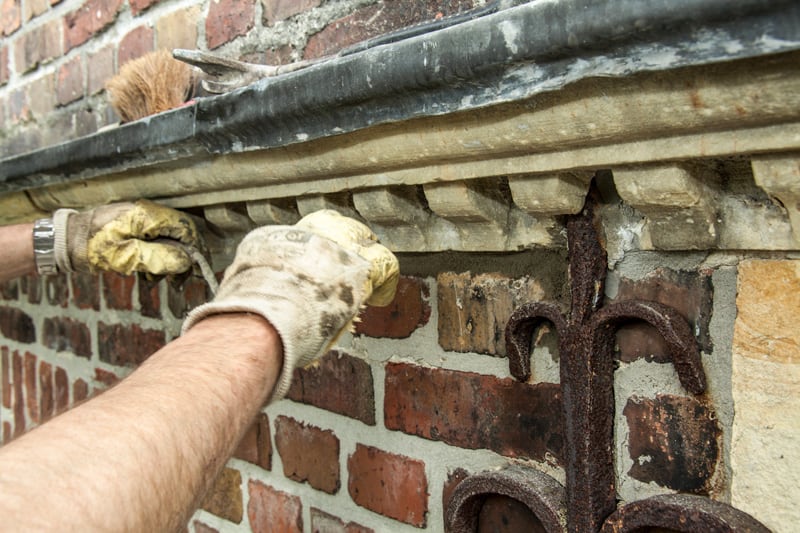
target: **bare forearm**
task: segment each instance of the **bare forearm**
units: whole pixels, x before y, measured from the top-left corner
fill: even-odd
[[[0,512],[6,525],[14,524],[16,530],[69,529],[123,531],[168,531],[183,526],[204,492],[226,461],[271,391],[281,365],[280,342],[272,327],[260,317],[239,314],[211,317],[155,354],[135,372],[112,389],[0,449]]]
[[[2,250],[2,259],[0,259],[0,282],[5,282],[20,276],[34,272],[35,267],[34,263],[33,244],[32,239],[33,223],[0,227],[0,250]]]

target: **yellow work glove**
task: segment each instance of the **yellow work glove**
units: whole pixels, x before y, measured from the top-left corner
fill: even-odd
[[[156,275],[178,274],[191,270],[193,263],[190,253],[192,249],[204,249],[195,225],[189,215],[146,200],[140,200],[134,203],[117,203],[80,213],[69,209],[59,209],[53,216],[55,235],[55,259],[59,270],[66,272],[94,272],[100,270],[111,271],[126,275],[136,271]]]
[[[396,257],[386,248],[378,243],[376,237],[368,227],[334,211],[326,210],[310,214],[293,226],[267,226],[252,231],[240,242],[233,262],[226,271],[215,298],[210,302],[194,309],[183,324],[184,333],[203,318],[220,313],[247,312],[261,315],[275,328],[281,338],[283,349],[283,368],[269,402],[281,399],[288,391],[294,369],[299,366],[306,366],[325,353],[348,327],[364,304],[384,306],[392,302],[399,277],[399,267]]]

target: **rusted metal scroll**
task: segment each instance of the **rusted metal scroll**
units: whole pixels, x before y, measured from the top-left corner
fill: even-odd
[[[706,381],[696,340],[687,321],[673,308],[654,302],[631,300],[602,307],[607,266],[607,258],[596,208],[600,202],[593,184],[582,211],[567,220],[571,293],[570,309],[565,314],[557,305],[541,302],[523,304],[513,312],[506,326],[507,354],[512,375],[521,382],[531,378],[530,357],[533,334],[539,325],[550,322],[559,334],[560,371],[565,427],[565,456],[566,484],[560,509],[551,497],[556,481],[543,473],[528,474],[522,482],[516,470],[513,484],[499,474],[479,474],[467,478],[458,486],[448,506],[446,519],[448,531],[464,533],[478,530],[479,501],[494,493],[511,496],[528,506],[547,532],[566,531],[577,533],[646,531],[652,528],[676,531],[733,532],[768,532],[766,528],[750,516],[726,504],[698,496],[680,494],[650,498],[618,507],[613,450],[614,400],[613,385],[616,329],[628,321],[643,321],[654,327],[667,342],[672,361],[681,383],[689,393],[697,395],[705,391]]]

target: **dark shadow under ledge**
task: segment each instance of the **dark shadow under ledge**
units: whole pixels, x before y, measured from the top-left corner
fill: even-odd
[[[581,209],[590,178],[599,174],[616,199],[631,207],[618,223],[626,247],[663,250],[724,249],[798,250],[800,178],[800,5],[790,1],[690,1],[626,0],[591,3],[561,0],[526,3],[452,27],[365,50],[117,128],[0,161],[0,223],[26,220],[60,207],[83,207],[145,197],[201,214],[219,233],[236,234],[260,224],[291,222],[316,208],[332,207],[368,221],[395,251],[506,251],[564,244],[561,216]]]

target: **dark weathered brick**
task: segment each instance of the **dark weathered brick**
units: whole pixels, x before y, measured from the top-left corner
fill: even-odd
[[[377,448],[358,444],[354,453],[348,457],[348,468],[349,476],[348,489],[352,499],[356,504],[393,519],[419,527],[425,528],[428,508],[428,487],[424,462],[404,456],[388,453]]]
[[[270,434],[269,420],[266,414],[261,413],[240,442],[234,454],[235,457],[255,464],[267,470],[271,469],[272,448]]]
[[[37,356],[27,351],[24,356],[24,369],[25,397],[27,408],[28,419],[35,424],[38,424],[40,420],[39,415],[39,409],[37,391],[37,374],[36,370],[37,364]]]
[[[84,93],[83,78],[83,63],[81,55],[77,55],[72,59],[61,65],[58,70],[56,87],[57,99],[59,105],[66,105],[83,97]]]
[[[168,305],[172,313],[175,318],[184,318],[190,310],[208,301],[210,296],[207,285],[203,280],[194,277],[187,279],[179,288],[168,283],[168,296],[167,294]]]
[[[12,370],[13,392],[14,438],[24,433],[26,426],[25,415],[24,392],[23,363],[23,357],[15,350],[12,355]]]
[[[674,308],[687,320],[696,334],[701,350],[709,352],[713,349],[708,328],[712,310],[713,291],[711,281],[711,274],[707,272],[672,271],[668,269],[660,268],[641,280],[620,279],[618,292],[613,301],[618,302],[634,299],[654,301]],[[642,358],[659,362],[669,362],[670,358],[667,344],[655,329],[645,323],[635,322],[621,326],[617,334],[617,341],[620,359],[627,362]]]
[[[92,355],[91,336],[89,327],[85,323],[72,319],[63,317],[45,318],[43,328],[43,337],[42,342],[47,347],[57,351],[67,351],[79,356],[88,358]]]
[[[408,277],[400,277],[395,298],[388,306],[382,307],[368,306],[360,315],[360,321],[355,323],[356,334],[361,334],[373,337],[398,338],[407,338],[417,329],[427,324],[430,317],[431,309],[428,302],[429,294],[429,289],[426,283],[421,279]]]
[[[529,277],[514,279],[497,274],[488,274],[472,275],[468,272],[459,274],[447,272],[437,276],[438,294],[438,321],[439,343],[446,350],[461,352],[473,352],[496,355],[505,355],[505,326],[513,310],[522,303],[541,300],[545,295],[540,283]]]
[[[31,304],[39,304],[42,300],[42,278],[37,275],[31,275],[27,276],[24,276],[19,279],[20,288],[22,293],[27,295],[27,301]]]
[[[134,29],[129,32],[121,39],[118,50],[118,65],[121,67],[130,61],[140,57],[153,50],[155,34],[153,29],[149,26],[143,25]]]
[[[0,298],[6,301],[14,301],[18,299],[19,293],[19,285],[18,280],[11,280],[4,283],[0,284]]]
[[[397,0],[388,0],[362,8],[354,13],[336,21],[310,38],[305,51],[305,58],[315,58],[332,54],[349,45],[405,27],[459,12],[471,8],[475,3],[471,0],[437,0],[408,2]]]
[[[447,508],[454,492],[460,483],[471,474],[463,468],[456,468],[455,470],[449,471],[442,490],[442,508],[445,509]]]
[[[628,473],[634,478],[646,482],[654,482],[662,486],[683,492],[707,493],[713,476],[720,458],[719,438],[721,433],[713,410],[694,398],[665,395],[659,395],[654,399],[633,397],[628,400],[623,412],[628,422],[629,432],[628,450],[634,464]]]
[[[551,457],[561,463],[563,456],[563,421],[560,389],[557,384],[543,383],[533,385],[496,377],[456,371],[423,367],[404,363],[391,363],[386,366],[385,398],[384,402],[385,424],[387,428],[469,449],[486,448],[511,457],[525,457],[542,461]]]
[[[100,285],[99,276],[95,275],[79,273],[71,275],[72,293],[72,300],[74,305],[80,309],[91,309],[96,311],[100,309]]]
[[[87,72],[88,76],[87,85],[87,94],[92,95],[98,93],[104,89],[105,82],[113,76],[114,72],[114,57],[115,49],[113,45],[108,45],[95,52],[90,52],[88,56],[87,65]]]
[[[66,370],[60,367],[57,367],[55,373],[54,379],[55,393],[55,413],[59,414],[65,411],[69,408],[69,382]]]
[[[120,381],[120,377],[113,372],[100,368],[95,368],[94,382],[99,384],[98,390],[104,390],[113,386]]]
[[[144,274],[138,276],[138,295],[140,311],[143,316],[155,318],[161,318],[160,299],[159,282],[148,280]]]
[[[253,533],[270,533],[274,532],[291,533],[303,533],[302,504],[300,498],[275,489],[260,482],[252,480],[248,484],[249,497],[248,510],[248,517]]]
[[[159,330],[143,329],[137,325],[107,324],[99,321],[97,329],[98,333],[98,348],[100,360],[113,365],[128,366],[137,366],[166,344],[165,332]]]
[[[240,523],[243,517],[243,497],[241,487],[242,482],[241,473],[237,470],[226,467],[217,478],[212,488],[206,496],[202,506],[204,510],[235,523]]]
[[[73,384],[73,404],[76,404],[85,400],[88,398],[88,385],[85,380],[78,378]]]
[[[276,420],[276,447],[281,459],[284,475],[290,479],[299,482],[307,482],[314,488],[334,495],[340,487],[339,454],[340,447],[339,440],[332,431],[304,424],[288,417],[280,416]]]
[[[12,394],[11,385],[11,373],[9,352],[9,348],[3,345],[0,349],[0,374],[1,376],[0,387],[2,387],[2,406],[10,410],[12,404],[11,403]]]
[[[39,65],[62,55],[62,48],[60,26],[60,20],[55,19],[21,34],[14,49],[15,55],[15,65],[17,73],[23,73],[31,71]]]
[[[67,14],[64,18],[64,32],[65,52],[86,42],[114,21],[123,3],[123,0],[87,0],[81,7]]]
[[[311,530],[315,533],[374,533],[374,530],[365,527],[351,521],[346,523],[342,519],[315,508],[310,508],[311,520]]]
[[[9,339],[24,343],[33,343],[36,339],[36,335],[35,326],[31,317],[20,309],[7,307],[0,307],[0,334]]]
[[[285,20],[293,16],[319,6],[322,0],[262,0],[263,8],[263,20],[265,24],[271,26],[280,21]]]
[[[254,27],[255,19],[255,0],[222,0],[210,3],[209,10],[205,23],[207,47],[213,49],[233,40],[237,36],[245,35]]]
[[[331,351],[319,360],[318,364],[296,370],[286,398],[308,404],[359,420],[368,425],[375,425],[374,387],[371,368],[367,362],[337,351]]]
[[[44,289],[45,295],[49,304],[66,308],[68,304],[69,294],[69,281],[66,274],[59,274],[44,277]]]
[[[136,279],[134,276],[124,276],[110,272],[102,274],[103,297],[107,308],[121,310],[131,310],[133,306],[132,292]]]
[[[40,395],[39,408],[41,421],[45,422],[53,416],[55,408],[55,398],[53,384],[52,365],[42,360],[39,365],[39,381]]]

